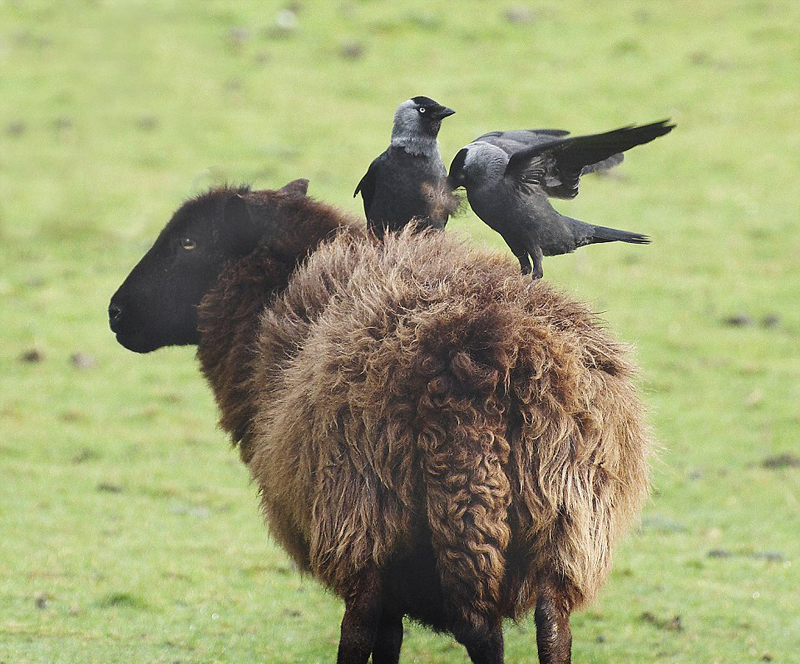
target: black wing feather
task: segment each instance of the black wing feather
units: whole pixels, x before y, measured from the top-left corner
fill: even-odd
[[[632,125],[599,134],[571,137],[521,150],[510,156],[505,174],[516,186],[524,188],[534,185],[541,187],[548,195],[561,198],[573,198],[577,195],[580,177],[583,173],[610,167],[623,160],[621,153],[637,145],[644,144],[668,133],[675,125],[668,124],[668,119],[658,122],[640,126]]]
[[[361,193],[364,206],[365,216],[369,219],[369,212],[375,192],[376,187],[377,165],[384,153],[374,160],[370,165],[367,171],[358,184],[352,197],[356,197],[359,192]]]

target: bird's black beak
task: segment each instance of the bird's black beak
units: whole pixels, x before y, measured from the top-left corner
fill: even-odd
[[[429,108],[429,116],[437,120],[441,120],[445,118],[454,114],[455,112],[454,110],[447,107],[440,105]]]

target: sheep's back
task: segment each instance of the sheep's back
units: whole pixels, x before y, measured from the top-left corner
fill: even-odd
[[[263,316],[254,384],[260,389],[251,465],[272,530],[298,563],[338,590],[368,561],[381,565],[411,549],[427,523],[422,468],[430,451],[418,441],[430,431],[443,431],[448,407],[467,403],[474,412],[492,411],[489,435],[500,442],[507,520],[513,534],[508,545],[517,555],[503,587],[507,615],[516,615],[533,601],[536,570],[548,566],[567,578],[577,602],[592,595],[607,572],[613,540],[637,510],[647,488],[648,441],[624,349],[609,337],[586,307],[567,299],[542,282],[519,276],[517,265],[499,255],[477,251],[441,233],[391,235],[380,245],[355,232],[344,232],[318,249],[296,273],[287,289]]]

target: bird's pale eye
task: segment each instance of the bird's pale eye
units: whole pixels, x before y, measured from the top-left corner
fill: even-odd
[[[187,237],[181,238],[181,247],[187,251],[191,251],[195,249],[197,245],[195,241]]]
[[[426,112],[426,108],[424,107],[420,107],[418,110],[418,111],[420,114],[424,114]]]

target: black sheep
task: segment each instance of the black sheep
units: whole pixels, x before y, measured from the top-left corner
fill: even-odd
[[[221,188],[184,203],[111,300],[109,317],[120,344],[140,353],[173,344],[198,344],[198,358],[222,411],[221,419],[258,486],[271,532],[298,565],[336,592],[346,602],[338,658],[340,664],[397,663],[405,615],[457,637],[476,664],[500,664],[503,660],[502,618],[518,618],[534,606],[539,654],[543,664],[562,664],[570,661],[570,611],[593,598],[610,570],[612,545],[637,512],[647,492],[650,442],[624,347],[614,342],[585,307],[557,294],[544,283],[522,278],[512,260],[474,250],[437,232],[387,234],[381,242],[328,206],[305,197],[305,181],[297,181],[276,192]]]

